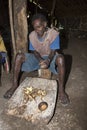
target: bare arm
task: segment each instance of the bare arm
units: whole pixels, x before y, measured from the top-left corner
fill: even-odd
[[[45,69],[49,67],[50,63],[52,60],[55,54],[56,50],[51,50],[50,55],[49,53],[48,59],[44,60],[39,53],[35,50],[33,51],[32,52],[38,60],[39,62],[40,68]]]
[[[47,59],[40,62],[40,65],[42,69],[47,69],[49,66],[55,54],[56,50],[51,50],[51,51]]]
[[[35,50],[33,51],[31,51],[35,56],[39,62],[43,60],[43,59],[40,54],[41,53],[39,53]]]
[[[56,50],[51,50],[51,51],[48,57],[48,60],[51,62],[55,54]]]

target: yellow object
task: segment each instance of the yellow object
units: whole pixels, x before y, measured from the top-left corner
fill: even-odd
[[[30,101],[35,100],[36,97],[39,96],[41,97],[41,100],[45,95],[46,97],[46,93],[47,94],[45,90],[38,89],[31,86],[29,87],[27,87],[23,89],[24,97],[24,102],[27,103],[29,99]]]
[[[3,38],[2,38],[0,34],[0,52],[7,52],[6,48],[4,44]]]

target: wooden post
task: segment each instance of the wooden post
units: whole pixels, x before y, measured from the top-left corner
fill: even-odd
[[[56,4],[56,0],[53,0],[52,8],[51,13],[51,26],[53,26],[53,19],[55,8]]]
[[[10,23],[11,31],[12,43],[13,51],[13,55],[15,58],[16,52],[15,39],[14,32],[13,17],[13,11],[12,4],[12,0],[9,0],[9,15]],[[13,59],[14,59],[14,58],[13,58]]]
[[[12,55],[12,65],[13,67],[15,57],[17,53],[17,52],[21,51],[19,52],[27,52],[28,48],[28,40],[27,36],[28,32],[27,19],[27,10],[26,12],[27,8],[26,9],[27,5],[27,0],[9,0],[9,11],[10,25],[11,29],[12,43],[12,50],[13,48]]]
[[[27,36],[28,32],[27,19],[27,9],[26,11],[27,7],[26,9],[27,5],[27,0],[13,0],[13,4],[14,16],[14,24],[15,38],[15,43],[17,51],[17,52],[21,51],[22,52],[27,52],[28,48],[28,41]]]
[[[27,10],[26,12],[27,8],[26,9],[27,5],[27,0],[9,0],[9,12],[10,20],[11,30],[12,40],[13,50],[14,56],[15,56],[17,52],[21,51],[22,52],[27,52],[28,48],[28,41],[27,36],[28,32],[27,19]]]
[[[56,0],[53,0],[52,8],[51,12],[51,16],[55,15],[54,14],[54,12],[56,4]]]

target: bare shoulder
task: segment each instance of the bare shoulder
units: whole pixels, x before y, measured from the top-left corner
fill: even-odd
[[[33,31],[29,34],[29,38],[36,36],[35,35],[35,31]]]

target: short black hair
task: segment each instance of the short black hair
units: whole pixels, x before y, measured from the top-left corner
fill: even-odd
[[[39,19],[44,22],[48,22],[47,21],[46,17],[42,14],[38,13],[38,14],[33,15],[31,23],[32,21],[32,24],[35,20]]]

